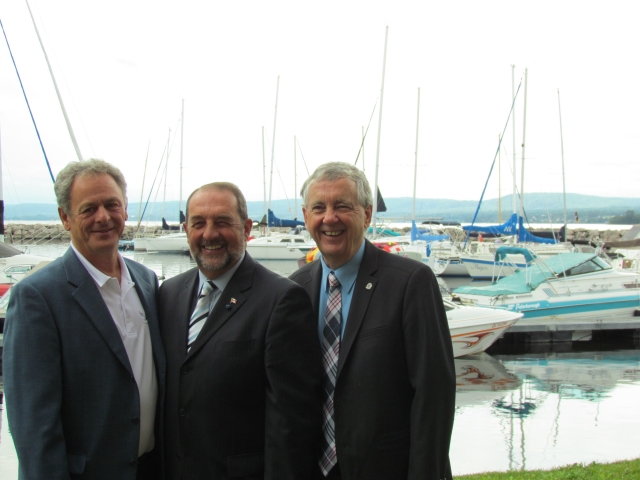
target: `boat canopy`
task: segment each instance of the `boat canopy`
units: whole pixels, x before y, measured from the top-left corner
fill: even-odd
[[[422,240],[428,242],[449,240],[449,235],[429,235],[420,233],[416,225],[414,220],[412,220],[411,235],[411,241]]]
[[[302,221],[295,220],[290,220],[280,219],[275,216],[272,210],[268,209],[268,226],[273,227],[288,227],[292,228],[300,225],[304,226],[306,224]]]
[[[524,294],[529,293],[548,280],[590,260],[598,256],[592,253],[562,253],[545,260],[544,262],[538,261],[530,265],[526,269],[518,270],[512,274],[502,278],[492,285],[486,286],[462,286],[455,290],[454,293],[477,295],[493,297],[494,296],[516,294]]]
[[[528,249],[523,247],[502,246],[497,249],[495,255],[495,262],[501,262],[505,259],[507,255],[513,255],[518,254],[524,256],[527,263],[532,263],[537,257],[537,255]]]

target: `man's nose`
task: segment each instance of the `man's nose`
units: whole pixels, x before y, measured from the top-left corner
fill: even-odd
[[[338,221],[339,221],[337,214],[337,211],[331,207],[327,207],[323,219],[324,224],[325,223],[334,223]]]
[[[214,239],[218,237],[219,235],[219,231],[218,229],[213,222],[208,222],[205,227],[203,231],[203,237],[206,239]]]
[[[95,215],[96,221],[100,222],[105,223],[110,219],[110,215],[108,209],[106,209],[103,205],[99,205],[97,209]]]

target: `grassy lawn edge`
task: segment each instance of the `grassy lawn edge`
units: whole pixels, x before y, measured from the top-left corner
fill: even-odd
[[[558,480],[627,479],[640,479],[640,458],[636,459],[609,463],[574,464],[547,470],[516,471],[500,472],[488,472],[469,475],[455,476],[455,480]]]

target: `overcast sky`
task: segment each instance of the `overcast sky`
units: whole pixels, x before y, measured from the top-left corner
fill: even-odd
[[[567,191],[592,195],[637,197],[640,178],[640,54],[639,6],[633,1],[454,1],[450,2],[292,1],[161,1],[33,0],[29,1],[83,156],[103,158],[121,168],[129,183],[129,201],[139,201],[148,146],[149,152],[144,198],[147,194],[171,132],[172,142],[166,199],[179,199],[181,102],[184,98],[183,198],[203,183],[226,180],[238,184],[249,200],[261,200],[264,193],[262,131],[264,126],[268,186],[277,80],[280,75],[272,198],[294,198],[294,183],[299,189],[308,172],[327,161],[354,161],[366,126],[377,103],[365,145],[365,170],[373,184],[376,160],[385,29],[389,27],[379,155],[379,186],[385,198],[413,195],[418,87],[421,91],[418,155],[417,197],[478,200],[511,107],[513,64],[516,88],[528,67],[524,192],[551,192],[549,207],[561,206],[562,165],[558,94],[560,89]],[[55,202],[51,181],[4,38],[0,47],[0,126],[5,203]],[[47,68],[24,0],[2,0],[0,15],[54,174],[76,157]],[[503,144],[501,178],[503,194],[510,193],[514,146],[510,124]],[[524,103],[524,81],[515,106],[518,181],[520,185]],[[490,182],[487,198],[498,197],[498,171]],[[297,178],[294,182],[294,135],[298,139]]]

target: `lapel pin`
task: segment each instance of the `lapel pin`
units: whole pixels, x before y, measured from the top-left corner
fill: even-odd
[[[236,299],[232,297],[230,300],[231,305],[232,304],[236,304],[237,303]]]
[[[368,290],[371,290],[372,286],[372,283],[368,283],[365,288]]]

